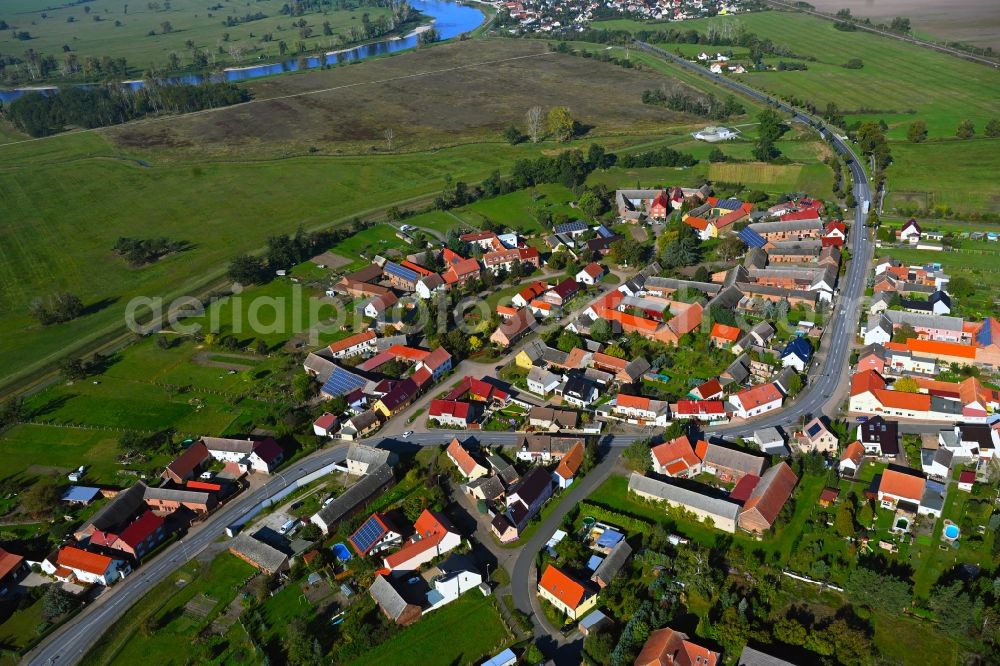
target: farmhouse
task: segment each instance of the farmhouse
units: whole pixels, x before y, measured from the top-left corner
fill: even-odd
[[[359,480],[337,497],[328,505],[323,507],[315,514],[309,520],[321,529],[325,535],[335,531],[342,520],[350,517],[363,510],[378,496],[393,483],[394,477],[392,469],[388,464],[381,464],[368,472]]]
[[[741,529],[754,533],[762,533],[772,527],[784,505],[790,497],[798,479],[786,463],[782,462],[765,471],[751,493],[750,497],[744,504],[738,516],[738,524]]]
[[[688,437],[684,435],[667,442],[657,445],[650,450],[653,470],[661,475],[679,478],[690,478],[702,473],[702,461],[697,455]]]
[[[690,641],[687,635],[666,626],[650,633],[643,647],[635,661],[633,666],[717,666],[721,655]]]
[[[460,471],[466,479],[470,481],[488,474],[486,467],[477,462],[469,452],[459,440],[455,437],[446,449],[446,454],[452,462]]]
[[[396,575],[400,575],[416,570],[433,559],[453,550],[461,544],[462,537],[442,514],[425,509],[414,523],[414,536],[397,551],[384,558],[384,566]]]
[[[735,415],[744,418],[749,418],[780,408],[783,400],[782,394],[773,383],[755,386],[741,391],[731,396],[729,400],[733,407]]]
[[[629,491],[643,498],[665,503],[670,506],[682,509],[695,515],[698,520],[708,519],[717,529],[732,533],[736,532],[736,521],[740,506],[728,500],[712,496],[684,487],[667,483],[633,472],[629,479]]]
[[[128,575],[131,571],[129,565],[123,560],[91,552],[69,545],[62,547],[57,553],[53,561],[46,559],[41,562],[42,570],[60,580],[68,582],[78,582],[86,584],[97,584],[108,586]]]

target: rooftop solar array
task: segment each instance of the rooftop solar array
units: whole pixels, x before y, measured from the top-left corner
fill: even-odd
[[[753,230],[748,228],[745,228],[739,231],[738,236],[748,247],[755,248],[763,248],[768,242],[759,234]]]
[[[597,233],[604,238],[609,238],[615,236],[614,232],[610,230],[606,227],[604,225],[600,225],[597,229]]]
[[[364,555],[368,553],[386,534],[387,530],[378,518],[372,514],[349,539],[359,554]]]
[[[814,437],[820,432],[821,428],[820,424],[814,424],[807,430],[809,437]]]
[[[992,321],[990,317],[985,318],[981,327],[976,336],[977,343],[982,346],[989,346],[992,342]]]
[[[573,233],[571,232],[583,231],[587,229],[586,223],[579,221],[575,221],[556,226],[554,230],[556,234]]]
[[[717,208],[729,210],[736,210],[740,208],[744,203],[740,200],[731,198],[718,201],[715,207]]]
[[[329,378],[325,383],[322,390],[324,394],[335,396],[346,395],[356,390],[363,388],[367,382],[365,379],[346,370],[338,366],[334,368]]]
[[[419,278],[417,272],[392,262],[386,262],[383,268],[384,272],[410,282],[416,282]]]

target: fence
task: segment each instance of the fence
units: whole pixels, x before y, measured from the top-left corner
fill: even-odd
[[[228,525],[226,529],[227,536],[233,537],[251,520],[266,508],[280,501],[302,487],[335,471],[347,472],[347,466],[334,462],[288,483],[281,489],[252,507],[248,511]]]

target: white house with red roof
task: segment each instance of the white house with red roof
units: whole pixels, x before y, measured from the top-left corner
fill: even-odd
[[[687,436],[680,436],[670,441],[657,445],[650,450],[653,470],[659,474],[677,478],[689,478],[700,474],[702,470],[702,462]]]
[[[842,220],[832,220],[825,225],[821,242],[824,247],[832,246],[839,247],[843,246],[846,241],[846,237],[847,233],[846,226]]]
[[[110,585],[131,573],[131,567],[123,560],[92,552],[73,546],[63,546],[57,553],[53,561],[46,559],[41,562],[41,568],[45,572],[64,582],[76,582],[90,584]]]
[[[596,284],[603,278],[606,273],[605,269],[599,263],[592,262],[579,271],[575,276],[575,280],[580,283],[592,286]]]
[[[615,399],[612,408],[612,413],[618,417],[632,423],[640,425],[653,425],[665,427],[669,424],[669,405],[664,401],[655,400],[641,396],[635,396],[619,393]]]
[[[729,418],[724,402],[720,400],[679,400],[672,410],[674,417],[680,420],[693,419],[712,424],[724,422]]]
[[[437,347],[421,360],[416,363],[415,368],[418,370],[423,367],[430,371],[434,381],[438,381],[442,375],[451,370],[453,361],[451,354],[444,347]]]
[[[439,399],[433,399],[428,411],[428,417],[436,421],[441,425],[459,428],[468,428],[476,419],[477,413],[472,404],[467,402]]]
[[[425,509],[414,524],[414,534],[400,549],[384,558],[384,566],[395,575],[400,575],[417,570],[435,558],[450,552],[461,544],[462,538],[446,517],[439,513]]]
[[[488,469],[477,461],[457,438],[454,438],[446,449],[446,454],[467,480],[471,481],[484,476],[488,474]]]
[[[780,390],[772,383],[768,383],[749,388],[730,396],[729,401],[733,408],[735,415],[741,418],[750,418],[780,408],[783,400],[783,396]]]
[[[321,437],[333,437],[337,429],[338,423],[337,416],[329,412],[326,412],[315,420],[313,425],[314,429],[314,434]]]

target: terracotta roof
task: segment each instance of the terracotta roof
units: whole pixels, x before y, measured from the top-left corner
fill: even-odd
[[[333,413],[326,412],[314,421],[314,426],[324,429],[327,429],[331,427],[336,423],[337,417]]]
[[[506,317],[513,316],[517,314],[518,308],[510,306],[497,305],[496,310],[497,314]]]
[[[376,338],[375,332],[371,331],[366,331],[350,336],[344,339],[330,344],[329,347],[330,352],[335,353],[342,351],[359,344],[370,341]]]
[[[0,580],[1,580],[20,567],[24,561],[24,557],[10,552],[0,547]]]
[[[396,358],[400,358],[412,362],[423,361],[430,355],[430,351],[401,345],[393,345],[385,352]]]
[[[773,383],[769,383],[752,387],[739,392],[732,397],[738,400],[745,410],[749,410],[774,401],[782,399],[782,394]]]
[[[433,371],[436,370],[452,358],[451,354],[444,347],[437,347],[423,358],[422,363]]]
[[[645,410],[649,410],[650,406],[650,398],[639,396],[635,396],[619,393],[616,399],[616,405],[619,407]]]
[[[851,376],[851,396],[859,395],[869,391],[874,391],[884,389],[886,385],[885,380],[874,370],[869,369]]]
[[[752,474],[746,474],[741,478],[730,492],[729,499],[743,504],[748,500],[761,479],[759,476]]]
[[[716,396],[722,392],[722,385],[716,377],[695,387],[692,391],[697,393],[702,399],[705,399]]]
[[[63,567],[78,570],[97,575],[103,575],[108,569],[112,562],[112,558],[95,553],[90,552],[71,546],[65,546],[58,552],[56,564]]]
[[[695,452],[691,444],[690,439],[686,436],[680,436],[668,442],[663,443],[651,449],[652,454],[660,465],[664,466],[679,460],[683,461],[685,469],[693,466],[697,466],[701,461]]]
[[[583,461],[585,450],[582,442],[577,442],[561,460],[555,471],[556,474],[565,480],[573,477],[579,469]]]
[[[456,463],[465,475],[469,476],[478,464],[469,453],[457,438],[454,438],[447,448],[447,453]]]
[[[945,355],[959,358],[974,359],[976,355],[976,351],[974,347],[970,345],[958,343],[933,340],[927,340],[916,338],[911,338],[906,341],[907,350],[916,353]]]
[[[547,284],[541,281],[538,281],[517,292],[525,302],[529,302],[544,293],[548,288]]]
[[[468,421],[470,413],[471,407],[467,402],[435,399],[431,403],[428,414],[432,418],[444,416],[456,418]]]
[[[605,270],[600,265],[593,261],[581,270],[585,272],[593,278],[596,279],[602,276]]]
[[[852,460],[856,465],[860,466],[864,455],[864,445],[859,441],[855,441],[848,445],[840,459],[843,460]]]
[[[587,594],[586,588],[580,583],[550,564],[546,568],[539,582],[539,586],[544,589],[569,607],[575,609],[581,604]]]
[[[924,493],[925,480],[921,477],[904,473],[891,469],[887,469],[883,472],[879,488],[880,493],[885,493],[919,503]]]
[[[640,653],[634,662],[635,666],[717,666],[719,654],[689,641],[687,635],[667,627],[652,632],[647,639]]]
[[[742,332],[739,328],[718,323],[715,323],[710,333],[710,337],[726,340],[732,342],[736,341],[741,337]]]
[[[685,309],[667,322],[667,326],[670,328],[679,336],[683,335],[697,328],[701,322],[703,314],[703,309],[701,305],[697,303]]]
[[[882,389],[873,392],[876,398],[883,406],[914,411],[929,411],[931,404],[931,396],[927,394],[917,393],[911,393]]]
[[[414,524],[415,535],[420,538],[416,541],[411,541],[407,543],[398,551],[389,555],[385,559],[385,564],[391,569],[396,569],[420,554],[438,545],[447,533],[454,531],[449,521],[442,515],[425,509]]]
[[[798,478],[788,465],[783,462],[766,470],[747,501],[744,505],[743,512],[757,510],[769,525],[773,524],[785,503],[789,498],[797,482]]]

